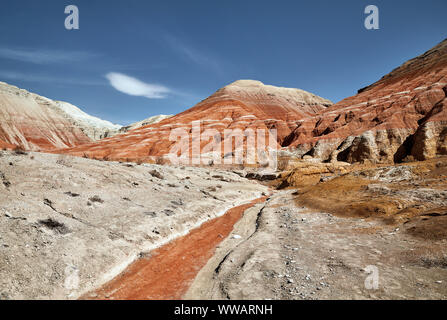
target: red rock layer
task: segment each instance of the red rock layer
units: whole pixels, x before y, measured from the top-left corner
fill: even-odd
[[[201,120],[201,131],[213,129],[222,134],[225,129],[266,129],[276,129],[278,133],[277,143],[281,144],[297,126],[300,120],[313,116],[318,112],[331,105],[330,101],[298,89],[281,88],[265,85],[258,81],[240,80],[221,89],[205,100],[188,110],[154,125],[147,126],[115,137],[98,142],[58,151],[75,155],[118,160],[145,160],[153,157],[169,154],[175,142],[169,139],[172,130],[183,129],[187,132],[191,131],[193,121]],[[202,141],[201,146],[207,145],[210,141]]]
[[[10,145],[15,145],[27,150],[50,150],[58,148],[65,148],[87,143],[92,141],[87,136],[59,111],[54,108],[50,100],[28,92],[2,82],[0,82],[0,140]]]
[[[7,150],[15,149],[17,146],[7,143],[1,140],[0,141],[0,149],[9,149]]]

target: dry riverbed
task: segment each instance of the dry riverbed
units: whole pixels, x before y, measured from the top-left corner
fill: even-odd
[[[261,203],[266,199],[263,197],[246,204],[231,208],[222,216],[206,222],[186,235],[175,240],[149,253],[134,263],[120,275],[99,289],[84,296],[85,299],[113,299],[128,300],[155,299],[160,300],[181,299],[198,273],[213,255],[216,247],[232,230],[235,223],[240,219],[244,212],[257,203]]]

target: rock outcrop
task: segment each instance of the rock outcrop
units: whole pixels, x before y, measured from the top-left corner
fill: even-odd
[[[447,155],[447,98],[445,98],[434,106],[430,111],[426,117],[419,121],[421,124],[412,138],[413,143],[411,151],[411,155],[418,160],[425,160],[433,158],[439,155]],[[445,93],[447,96],[447,85],[443,88]]]
[[[54,101],[0,81],[0,139],[5,148],[18,147],[28,150],[39,150],[46,151],[61,148],[73,147],[105,137],[110,130],[117,131],[122,127],[89,115],[78,108],[68,103]]]
[[[339,161],[356,162],[362,161],[383,162],[399,162],[410,155],[420,160],[431,158],[446,153],[446,126],[447,114],[445,110],[447,87],[447,39],[421,56],[407,62],[369,87],[360,90],[357,95],[346,99],[324,110],[314,117],[306,119],[296,128],[289,139],[291,149],[299,156],[309,155],[324,161]]]
[[[239,80],[219,90],[214,94],[186,111],[153,125],[143,127],[115,137],[73,148],[56,151],[81,156],[87,156],[93,158],[104,158],[118,160],[144,161],[169,154],[176,141],[170,141],[170,135],[177,130],[182,130],[187,133],[192,132],[193,121],[200,121],[200,133],[207,131],[220,136],[223,141],[219,141],[223,147],[226,139],[233,139],[224,135],[224,130],[229,129],[245,131],[247,129],[257,130],[262,128],[266,131],[273,129],[277,130],[277,143],[279,147],[283,144],[302,120],[311,117],[332,105],[330,101],[299,89],[282,88],[266,85],[258,81],[246,80]],[[210,143],[216,143],[211,136],[209,140],[203,139],[200,143],[201,152],[204,152],[204,147]],[[191,151],[192,143],[187,148],[187,155]],[[235,141],[232,151],[239,146]]]

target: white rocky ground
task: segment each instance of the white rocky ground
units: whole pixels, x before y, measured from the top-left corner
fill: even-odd
[[[259,204],[245,212],[243,217],[235,226],[233,233],[221,243],[214,256],[200,272],[185,296],[186,299],[365,299],[447,299],[447,251],[446,240],[417,239],[406,232],[411,226],[397,228],[385,225],[377,220],[341,218],[323,212],[317,213],[295,205],[294,190],[277,192],[263,204]],[[373,282],[377,274],[377,283]]]
[[[104,162],[74,157],[36,153],[19,154],[2,151],[0,155],[0,299],[60,299],[75,298],[113,278],[141,254],[165,243],[173,238],[186,233],[203,222],[222,214],[228,209],[268,193],[267,188],[229,172],[199,168],[180,168],[112,162]]]

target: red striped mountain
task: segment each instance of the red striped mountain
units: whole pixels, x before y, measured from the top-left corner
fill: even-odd
[[[89,115],[69,103],[52,100],[5,83],[0,81],[0,148],[13,148],[20,147],[27,150],[39,150],[46,151],[61,148],[71,147],[91,142],[104,137],[110,132],[118,130],[122,127]]]
[[[346,99],[320,112],[317,116],[304,119],[287,139],[287,146],[299,156],[308,155],[325,161],[338,160],[352,162],[367,160],[375,162],[398,162],[410,154],[420,160],[447,154],[447,98],[447,39],[429,51],[407,62],[367,88],[361,89],[357,95]]]
[[[277,129],[278,135],[278,143],[281,144],[295,129],[302,120],[314,116],[331,105],[330,101],[299,89],[282,88],[266,85],[258,81],[246,80],[239,80],[219,90],[214,94],[186,111],[153,125],[146,126],[117,136],[81,146],[59,151],[75,155],[118,160],[152,160],[156,157],[168,154],[175,142],[168,139],[173,129],[184,129],[188,132],[191,131],[193,121],[201,120],[201,130],[214,129],[221,133],[226,129]],[[209,142],[202,141],[202,147]]]

